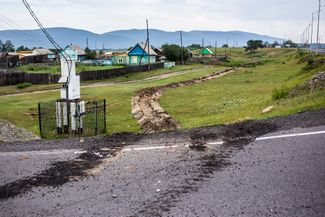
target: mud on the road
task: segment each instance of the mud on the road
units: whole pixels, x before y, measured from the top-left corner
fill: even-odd
[[[145,133],[150,133],[162,131],[170,131],[180,129],[181,125],[168,114],[159,104],[159,99],[163,92],[168,89],[191,85],[199,83],[222,76],[235,71],[235,69],[231,68],[205,76],[188,80],[161,86],[143,89],[136,92],[136,96],[132,97],[131,102],[132,113],[139,123]]]
[[[289,130],[296,127],[311,127],[325,125],[325,110],[311,111],[285,117],[279,117],[263,120],[251,121],[247,121],[234,124],[214,126],[171,132],[164,132],[153,134],[117,134],[117,135],[85,139],[85,143],[78,145],[87,151],[81,154],[74,160],[64,161],[54,163],[48,168],[38,174],[0,186],[0,200],[4,200],[27,192],[31,190],[35,187],[46,186],[58,187],[68,182],[76,181],[92,175],[97,175],[91,171],[101,166],[105,163],[107,159],[113,159],[120,151],[124,146],[133,145],[150,145],[155,144],[159,145],[174,144],[189,144],[191,148],[183,154],[177,163],[165,168],[167,174],[174,179],[172,183],[168,188],[162,190],[152,198],[141,203],[134,212],[134,216],[162,216],[163,213],[167,213],[173,207],[188,193],[197,191],[206,182],[211,178],[213,173],[223,169],[231,164],[230,157],[258,137],[277,130]],[[62,145],[68,147],[72,140],[68,140],[56,141],[56,148]],[[225,142],[221,145],[210,146],[206,143],[220,140]],[[24,148],[32,143],[23,143],[18,145]],[[0,145],[0,150],[6,150],[5,145]],[[46,145],[49,141],[37,141]],[[76,148],[75,143],[71,148]],[[124,185],[122,179],[120,184]],[[109,167],[109,163],[105,166]]]

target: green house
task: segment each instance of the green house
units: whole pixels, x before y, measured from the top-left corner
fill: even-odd
[[[201,57],[206,58],[211,58],[213,54],[213,52],[208,48],[203,48],[200,52]]]
[[[112,59],[112,64],[115,65],[129,65],[129,57],[127,53],[122,53],[118,54],[113,54]]]

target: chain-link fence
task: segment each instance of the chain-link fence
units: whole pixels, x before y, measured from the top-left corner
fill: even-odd
[[[77,136],[91,136],[106,133],[106,99],[103,100],[89,101],[67,101],[61,100],[38,104],[39,122],[40,134],[42,138],[48,139],[63,138]]]

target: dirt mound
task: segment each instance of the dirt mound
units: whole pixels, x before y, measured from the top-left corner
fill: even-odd
[[[188,80],[152,88],[148,88],[137,91],[136,96],[132,97],[131,101],[132,113],[136,119],[137,119],[145,133],[151,133],[159,131],[163,131],[176,130],[181,128],[180,124],[171,117],[159,104],[159,99],[162,94],[166,89],[175,88],[179,87],[192,85],[198,83],[222,76],[235,71],[235,69],[231,68],[205,76]]]
[[[3,142],[22,142],[34,140],[38,140],[40,139],[38,136],[31,132],[21,128],[19,128],[5,120],[0,120],[0,143]]]
[[[292,96],[296,96],[302,93],[306,93],[315,92],[320,90],[325,89],[325,72],[320,72],[314,76],[309,80],[306,81],[302,84],[297,86],[290,91],[289,96],[294,97]]]

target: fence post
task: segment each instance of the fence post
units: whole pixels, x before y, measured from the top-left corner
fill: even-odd
[[[97,105],[97,101],[95,101],[95,135],[99,134],[98,133],[98,118]]]
[[[41,106],[39,102],[38,104],[38,111],[39,121],[39,125],[40,135],[42,139],[43,137],[42,129],[42,125],[41,122],[42,124],[41,117]]]
[[[108,132],[106,130],[106,99],[104,99],[104,133]]]

